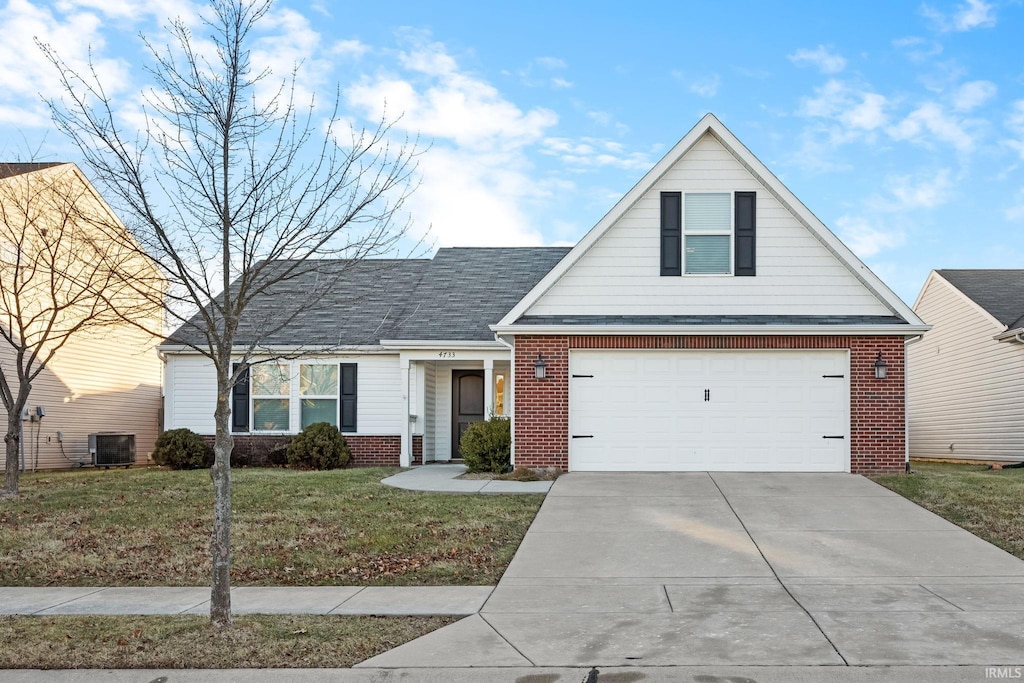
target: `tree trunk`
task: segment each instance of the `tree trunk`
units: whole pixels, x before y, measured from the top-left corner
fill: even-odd
[[[21,414],[25,402],[16,402],[8,412],[6,432],[4,439],[6,450],[4,494],[13,495],[18,494],[19,486]]]
[[[212,584],[210,613],[211,621],[218,628],[231,627],[230,564],[231,506],[231,483],[230,458],[233,447],[233,439],[230,429],[230,384],[224,375],[230,373],[231,366],[229,360],[226,370],[218,370],[218,393],[215,420],[216,427],[214,447],[215,459],[211,472],[214,489],[214,508],[213,531],[211,542],[212,570]]]

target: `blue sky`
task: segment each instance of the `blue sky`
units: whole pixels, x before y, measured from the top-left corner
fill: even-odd
[[[620,2],[342,2],[289,0],[277,3],[258,46],[255,60],[281,74],[302,59],[302,92],[331,96],[340,87],[343,115],[360,124],[375,117],[386,100],[389,114],[403,113],[399,127],[433,142],[420,164],[421,185],[409,205],[418,232],[430,227],[430,240],[442,246],[575,243],[706,111],[712,111],[836,233],[910,304],[931,268],[1006,268],[1024,265],[1024,8],[1019,1],[821,3],[817,2],[626,3]],[[0,42],[8,58],[0,67],[0,156],[78,161],[76,153],[51,127],[39,95],[58,95],[56,79],[31,42],[35,36],[56,46],[69,61],[81,64],[89,50],[129,124],[145,82],[138,31],[156,35],[165,16],[178,15],[193,23],[201,6],[185,0],[8,0],[0,11]]]

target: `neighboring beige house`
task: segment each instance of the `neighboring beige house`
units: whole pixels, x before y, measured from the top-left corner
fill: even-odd
[[[943,458],[994,461],[1024,461],[1024,270],[934,270],[929,276],[913,309],[933,330],[908,347],[910,455],[915,458]]]
[[[108,325],[84,329],[69,338],[34,382],[29,400],[30,418],[23,421],[23,448],[25,469],[53,469],[90,465],[89,434],[100,432],[121,432],[135,434],[136,465],[148,464],[160,426],[162,364],[156,349],[159,338],[125,321],[111,321]],[[118,241],[131,257],[124,257],[143,275],[138,282],[163,283],[154,264],[145,257],[115,215],[76,166],[70,163],[0,163],[0,198],[6,219],[0,220],[0,283],[6,290],[0,304],[0,324],[13,328],[9,312],[14,298],[11,294],[18,263],[22,277],[38,284],[40,310],[53,303],[46,295],[48,274],[44,268],[28,275],[25,263],[39,247],[39,236],[74,234],[70,258],[60,261],[63,272],[90,272],[89,252],[110,254]],[[163,312],[151,305],[141,306],[142,297],[121,286],[115,295],[123,301],[136,297],[138,320],[151,329],[159,330]],[[13,348],[0,338],[0,362],[14,392],[18,391]],[[81,308],[70,308],[61,323],[74,324],[75,316],[90,315]],[[22,295],[19,306],[32,306],[32,296]],[[117,231],[118,238],[110,241],[103,231]],[[37,215],[23,221],[27,207]],[[6,421],[6,412],[0,404],[0,419]],[[39,406],[46,415],[37,418]],[[6,466],[0,455],[0,470]]]

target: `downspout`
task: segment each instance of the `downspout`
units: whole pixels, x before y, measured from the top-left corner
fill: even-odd
[[[510,350],[510,405],[512,409],[510,417],[510,465],[515,470],[515,408],[516,404],[515,393],[516,386],[515,377],[515,352],[514,345],[507,342],[496,333],[494,333],[494,339],[499,343],[506,347]]]
[[[912,344],[922,339],[923,335],[917,335],[917,336],[905,339],[904,368],[904,379],[905,387],[904,392],[905,398],[904,402],[905,422],[905,472],[909,474],[911,470],[910,465],[910,416],[909,412],[910,394],[909,369],[910,371],[908,347]]]

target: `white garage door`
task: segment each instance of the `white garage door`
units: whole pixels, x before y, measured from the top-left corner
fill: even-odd
[[[580,351],[570,352],[570,469],[581,471],[849,471],[849,409],[848,356],[846,350],[754,351]]]

